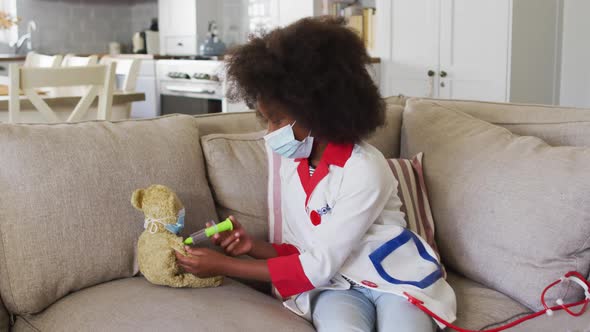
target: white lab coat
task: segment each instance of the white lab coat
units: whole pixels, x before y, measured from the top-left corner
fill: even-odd
[[[350,283],[343,276],[365,287],[402,296],[406,292],[424,302],[425,306],[449,322],[456,319],[456,301],[454,291],[442,277],[442,272],[436,255],[430,246],[416,234],[407,229],[403,214],[400,210],[401,202],[397,194],[397,183],[383,155],[368,143],[354,145],[328,145],[313,177],[309,178],[308,161],[282,158],[267,148],[269,164],[269,219],[270,241],[275,244],[280,257],[268,260],[269,270],[276,290],[286,299],[284,305],[297,314],[311,320],[311,299],[322,289],[349,289]]]

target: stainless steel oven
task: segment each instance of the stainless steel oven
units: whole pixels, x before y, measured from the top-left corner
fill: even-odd
[[[161,60],[157,62],[158,82],[158,88],[160,95],[161,111],[161,115],[177,113],[196,115],[197,114],[217,113],[227,111],[225,105],[226,105],[223,86],[219,79],[222,66],[221,61],[207,60]]]

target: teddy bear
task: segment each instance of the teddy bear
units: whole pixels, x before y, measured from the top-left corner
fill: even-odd
[[[138,189],[133,192],[131,202],[134,207],[144,213],[144,230],[138,241],[138,262],[140,271],[147,280],[154,284],[175,287],[186,287],[195,288],[220,286],[223,278],[219,276],[207,278],[201,278],[189,273],[182,273],[176,263],[175,250],[186,256],[188,255],[184,248],[182,237],[176,236],[184,226],[184,206],[175,193],[168,187],[161,185],[152,185],[145,189]]]

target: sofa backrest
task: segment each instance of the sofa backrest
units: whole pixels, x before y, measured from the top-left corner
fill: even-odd
[[[230,134],[247,133],[260,131],[265,129],[261,123],[256,117],[255,112],[243,112],[241,113],[228,113],[201,115],[195,116],[199,129],[199,135],[204,136],[211,134]],[[387,105],[385,125],[377,130],[367,141],[378,149],[388,158],[399,156],[401,120],[403,111],[403,107],[392,100],[394,99],[386,99]]]
[[[513,104],[475,101],[453,100],[421,99],[430,101],[442,107],[459,111],[468,114],[477,118],[505,128],[518,135],[539,137],[552,146],[590,146],[590,109],[572,108],[543,105],[521,104]]]
[[[10,312],[21,315],[37,313],[67,294],[82,288],[119,278],[130,277],[136,274],[135,255],[136,242],[143,229],[143,214],[133,208],[130,202],[133,190],[155,184],[167,185],[176,192],[186,208],[186,224],[183,236],[200,229],[208,220],[217,218],[205,173],[196,120],[189,115],[174,115],[155,119],[122,121],[113,123],[95,121],[71,124],[48,124],[24,125],[0,124],[0,228],[0,294]]]
[[[199,136],[205,136],[211,134],[232,134],[256,132],[264,129],[261,121],[256,117],[255,112],[249,111],[251,112],[229,113],[222,113],[199,115],[194,116],[196,122],[199,129]]]

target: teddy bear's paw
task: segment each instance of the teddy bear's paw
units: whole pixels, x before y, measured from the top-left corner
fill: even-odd
[[[224,279],[224,277],[220,276],[215,276],[217,277],[208,278],[211,279],[212,285],[209,287],[216,287],[221,285]]]
[[[222,284],[223,278],[222,276],[211,277],[207,278],[200,278],[195,276],[191,274],[185,274],[184,276],[186,281],[188,281],[188,285],[186,286],[193,288],[203,288],[216,287]]]

